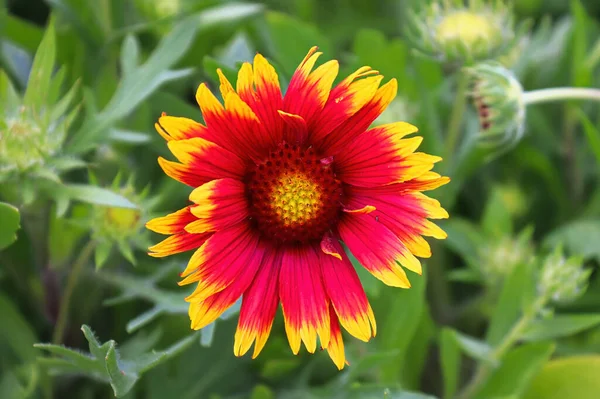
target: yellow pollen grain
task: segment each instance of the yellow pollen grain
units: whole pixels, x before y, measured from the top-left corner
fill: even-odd
[[[282,175],[278,178],[269,196],[271,207],[282,223],[287,226],[302,224],[307,223],[317,218],[321,208],[322,200],[321,201],[322,192],[321,187],[305,175],[301,173],[291,173]]]

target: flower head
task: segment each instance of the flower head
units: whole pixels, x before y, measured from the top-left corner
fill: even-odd
[[[508,52],[515,45],[517,36],[515,32],[512,10],[501,1],[486,2],[479,0],[435,0],[420,11],[412,15],[407,33],[417,50],[424,54],[449,64],[463,64],[488,59],[494,59]]]
[[[526,108],[523,93],[523,88],[513,73],[498,63],[492,62],[478,64],[467,70],[471,77],[472,88],[471,95],[479,116],[480,129],[478,139],[480,145],[497,148],[510,147],[516,144],[522,137],[524,133]]]
[[[187,297],[192,329],[200,329],[213,321],[243,295],[233,352],[240,357],[254,344],[254,357],[259,354],[267,340],[278,305],[282,304],[286,333],[293,352],[298,353],[302,341],[310,353],[315,351],[318,338],[340,370],[345,363],[340,325],[357,338],[367,341],[376,333],[375,318],[359,279],[341,243],[342,241],[368,271],[388,285],[409,288],[410,283],[403,267],[419,274],[422,266],[415,256],[430,257],[430,248],[422,235],[445,239],[446,234],[428,219],[445,218],[449,215],[437,202],[421,193],[445,184],[449,179],[430,171],[440,158],[415,151],[423,139],[408,136],[418,130],[404,121],[368,128],[395,97],[397,84],[394,79],[379,87],[383,77],[369,67],[362,67],[332,88],[338,69],[338,61],[329,61],[313,69],[320,54],[313,47],[291,78],[286,94],[282,96],[277,72],[261,54],[256,55],[253,65],[246,63],[241,66],[235,89],[219,70],[222,105],[204,83],[199,86],[196,97],[207,125],[184,118],[163,115],[155,125],[179,163],[159,158],[159,162],[167,175],[194,188],[189,197],[190,205],[174,213],[147,222],[148,229],[171,236],[150,249],[150,256],[161,257],[195,249],[182,276],[181,285],[196,283],[195,291]]]

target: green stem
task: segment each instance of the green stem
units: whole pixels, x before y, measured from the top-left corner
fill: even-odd
[[[65,289],[62,296],[58,316],[53,335],[52,343],[57,344],[63,343],[62,342],[67,323],[71,299],[74,291],[84,267],[93,253],[95,246],[95,242],[90,240],[84,247],[75,261],[69,275]]]
[[[524,103],[527,105],[547,102],[567,100],[585,100],[600,101],[600,89],[586,88],[562,87],[558,88],[550,88],[524,92],[523,97]]]
[[[448,131],[445,143],[446,155],[446,164],[450,167],[452,163],[450,161],[454,155],[461,135],[461,129],[463,118],[465,112],[467,100],[467,92],[469,80],[468,74],[459,71],[458,76],[457,90],[453,107],[451,113]]]
[[[493,364],[501,360],[505,355],[523,335],[523,334],[530,324],[535,318],[539,312],[545,305],[547,301],[547,297],[539,297],[504,337],[497,347],[493,350],[490,356],[492,362],[483,363],[479,365],[475,373],[470,381],[465,387],[459,396],[460,399],[471,399],[476,395],[488,378],[493,370]]]

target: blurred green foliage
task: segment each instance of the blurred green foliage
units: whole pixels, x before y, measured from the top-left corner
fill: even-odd
[[[250,2],[218,0],[0,0],[0,315],[0,398],[167,398],[391,398],[398,399],[455,398],[600,398],[600,243],[600,108],[596,102],[569,101],[528,106],[523,133],[509,150],[477,146],[481,128],[478,108],[469,105],[461,70],[415,54],[414,39],[404,36],[418,0],[270,0]],[[448,241],[434,244],[432,256],[410,290],[387,288],[359,269],[379,324],[378,336],[368,344],[346,338],[346,350],[350,366],[338,373],[325,354],[292,356],[279,315],[263,354],[256,360],[234,358],[232,351],[236,307],[199,333],[189,330],[185,291],[174,284],[184,265],[184,257],[169,262],[148,258],[144,249],[149,241],[142,233],[144,221],[184,205],[188,190],[164,176],[155,160],[167,150],[152,126],[161,112],[202,120],[193,93],[201,81],[216,89],[218,67],[234,82],[238,66],[261,51],[277,67],[284,89],[298,63],[312,45],[318,45],[328,58],[340,59],[342,76],[365,64],[400,82],[398,97],[378,122],[404,119],[420,128],[423,151],[446,156],[439,169],[453,180],[436,194],[452,217],[441,226],[449,233]],[[600,3],[594,0],[515,0],[512,17],[532,28],[503,61],[526,90],[564,86],[600,87]],[[570,289],[567,301],[547,286]],[[11,133],[25,131],[17,148]]]

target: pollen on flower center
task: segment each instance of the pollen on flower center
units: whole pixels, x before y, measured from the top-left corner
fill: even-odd
[[[306,149],[284,143],[270,153],[268,158],[257,166],[250,175],[248,184],[252,215],[260,232],[270,239],[280,243],[306,242],[320,239],[336,222],[340,209],[341,183],[335,177],[330,160],[319,158],[312,148]]]

